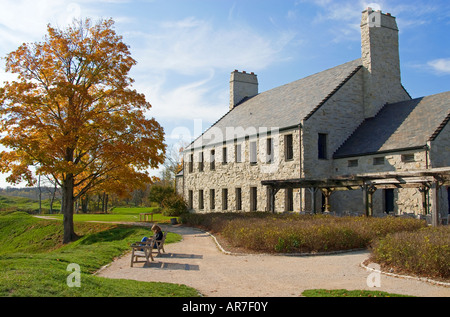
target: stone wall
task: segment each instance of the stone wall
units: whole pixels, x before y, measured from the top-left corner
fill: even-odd
[[[431,164],[433,168],[446,167],[450,166],[450,125],[448,122],[443,129],[438,135],[435,140],[430,142],[430,156]]]
[[[280,132],[274,132],[270,135],[252,136],[240,140],[228,142],[224,145],[218,145],[195,150],[184,154],[184,190],[183,195],[188,201],[190,189],[193,195],[192,208],[197,212],[219,212],[223,211],[230,212],[236,211],[236,188],[241,188],[242,198],[242,211],[250,211],[250,187],[257,187],[257,211],[267,211],[267,197],[266,187],[261,185],[261,180],[300,178],[300,157],[299,148],[300,138],[298,129],[291,129]],[[285,135],[292,135],[293,157],[290,161],[285,159]],[[273,157],[271,163],[267,163],[267,138],[273,139]],[[276,197],[276,210],[284,210],[284,191],[280,191]],[[250,146],[251,142],[256,142],[257,160],[255,164],[250,163]],[[228,205],[226,210],[222,209],[223,203],[222,196],[223,188],[228,190]],[[200,172],[198,159],[200,151],[204,153],[204,169]],[[210,156],[211,150],[215,150],[215,169],[211,171]],[[204,206],[203,210],[199,210],[199,198],[200,190],[203,190]],[[241,162],[236,162],[236,146],[241,146]],[[211,208],[210,189],[214,189],[214,194],[215,209]],[[189,162],[192,153],[194,160],[192,173],[189,172]],[[297,191],[297,200],[294,192],[294,209],[300,210],[296,204],[299,200]],[[223,159],[223,150],[226,146],[227,158]]]
[[[424,149],[422,150],[415,150],[362,156],[356,157],[342,158],[334,160],[334,167],[337,176],[341,175],[345,175],[386,172],[395,171],[399,172],[404,171],[425,170],[429,164],[428,152]],[[411,213],[422,214],[422,195],[418,189],[412,188],[406,189],[394,189],[394,214]],[[342,191],[333,193],[330,199],[333,211],[341,212],[349,211],[354,212],[363,213],[363,194],[361,190],[355,190],[353,191]],[[374,215],[385,213],[385,201],[383,189],[378,189],[373,196],[374,202]],[[376,164],[374,160],[384,158],[384,163]],[[355,166],[355,160],[357,160],[357,166]]]
[[[430,152],[430,157],[431,167],[436,168],[442,167],[446,167],[450,166],[450,125],[448,122],[443,129],[437,136],[434,141],[429,142]],[[440,202],[439,207],[440,205],[441,216],[446,217],[450,212],[449,200],[448,195],[449,195],[449,191],[448,187],[442,187],[439,192]]]
[[[326,178],[334,174],[332,155],[356,129],[364,119],[362,82],[363,78],[363,70],[361,69],[350,79],[321,107],[307,120],[303,122],[303,135],[302,146],[304,165],[303,176],[307,178]],[[327,134],[327,159],[318,159],[318,133]]]

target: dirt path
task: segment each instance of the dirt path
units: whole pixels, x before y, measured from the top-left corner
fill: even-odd
[[[98,272],[98,276],[111,278],[174,283],[187,285],[196,289],[205,296],[216,297],[287,297],[300,296],[304,290],[320,288],[329,289],[359,289],[378,290],[394,293],[425,297],[450,297],[450,287],[434,285],[423,281],[387,276],[383,274],[379,275],[380,287],[367,287],[367,280],[371,273],[359,265],[369,256],[369,251],[362,251],[332,255],[308,256],[307,257],[266,255],[230,255],[223,252],[219,249],[212,236],[202,231],[187,227],[167,226],[166,230],[183,235],[183,241],[165,246],[166,254],[159,256],[148,266],[143,263],[135,263],[134,267],[130,267],[130,254],[118,259]]]

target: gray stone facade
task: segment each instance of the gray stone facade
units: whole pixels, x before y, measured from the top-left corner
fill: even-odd
[[[448,124],[450,92],[413,100],[401,84],[398,38],[398,31],[395,19],[392,15],[368,10],[363,11],[361,27],[362,47],[362,58],[313,75],[292,83],[261,93],[257,91],[258,81],[256,75],[234,71],[231,75],[230,86],[230,111],[185,150],[183,156],[183,172],[177,178],[177,191],[183,195],[194,212],[270,211],[269,190],[260,183],[265,180],[324,179],[366,173],[421,170],[433,167],[450,167],[450,128]],[[386,211],[398,213],[422,213],[422,195],[415,187],[392,190],[377,190],[374,195],[374,214],[381,214]],[[275,196],[275,208],[276,212],[291,211],[311,211],[315,205],[319,211],[324,202],[321,194],[313,195],[313,189],[280,189]],[[331,210],[338,213],[353,212],[362,213],[363,196],[359,190],[333,192],[330,198]],[[441,214],[448,212],[448,190],[442,187],[439,193]],[[424,121],[425,113],[431,109],[433,113]]]

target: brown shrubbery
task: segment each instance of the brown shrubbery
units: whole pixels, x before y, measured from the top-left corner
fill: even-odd
[[[413,219],[388,217],[384,218],[349,217],[338,217],[318,215],[279,214],[257,213],[212,213],[210,214],[189,214],[182,217],[183,223],[204,228],[213,232],[221,233],[233,247],[241,247],[256,251],[265,252],[294,253],[324,252],[346,250],[360,248],[367,248],[375,238],[383,237],[390,233],[405,231],[413,231],[427,226],[425,222]]]
[[[436,277],[446,279],[450,278],[450,226],[442,226],[435,228],[431,227],[411,232],[401,232],[390,234],[385,237],[374,242],[372,250],[372,256],[371,260],[387,268],[400,269],[402,272],[415,274],[423,276]]]
[[[365,248],[369,248],[372,252],[371,261],[375,262],[386,268],[392,268],[396,271],[449,280],[450,276],[450,226],[444,226],[436,228],[427,227],[426,222],[410,218],[389,217],[381,218],[353,217],[338,217],[318,215],[279,214],[257,213],[212,213],[210,214],[187,214],[182,217],[182,222],[189,225],[203,228],[214,233],[220,234],[233,247],[244,248],[252,251],[270,253],[306,253],[327,252]]]

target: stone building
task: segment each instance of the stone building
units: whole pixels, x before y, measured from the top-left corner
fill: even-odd
[[[413,100],[403,86],[401,80],[397,24],[395,17],[369,8],[362,13],[361,27],[362,49],[361,58],[262,93],[258,93],[258,77],[253,73],[233,71],[230,80],[230,107],[228,112],[183,151],[184,168],[177,178],[177,191],[183,195],[194,212],[268,211],[328,211],[340,213],[350,212],[376,214],[385,212],[425,214],[438,209],[446,218],[449,210],[448,178],[450,162],[450,91]]]

